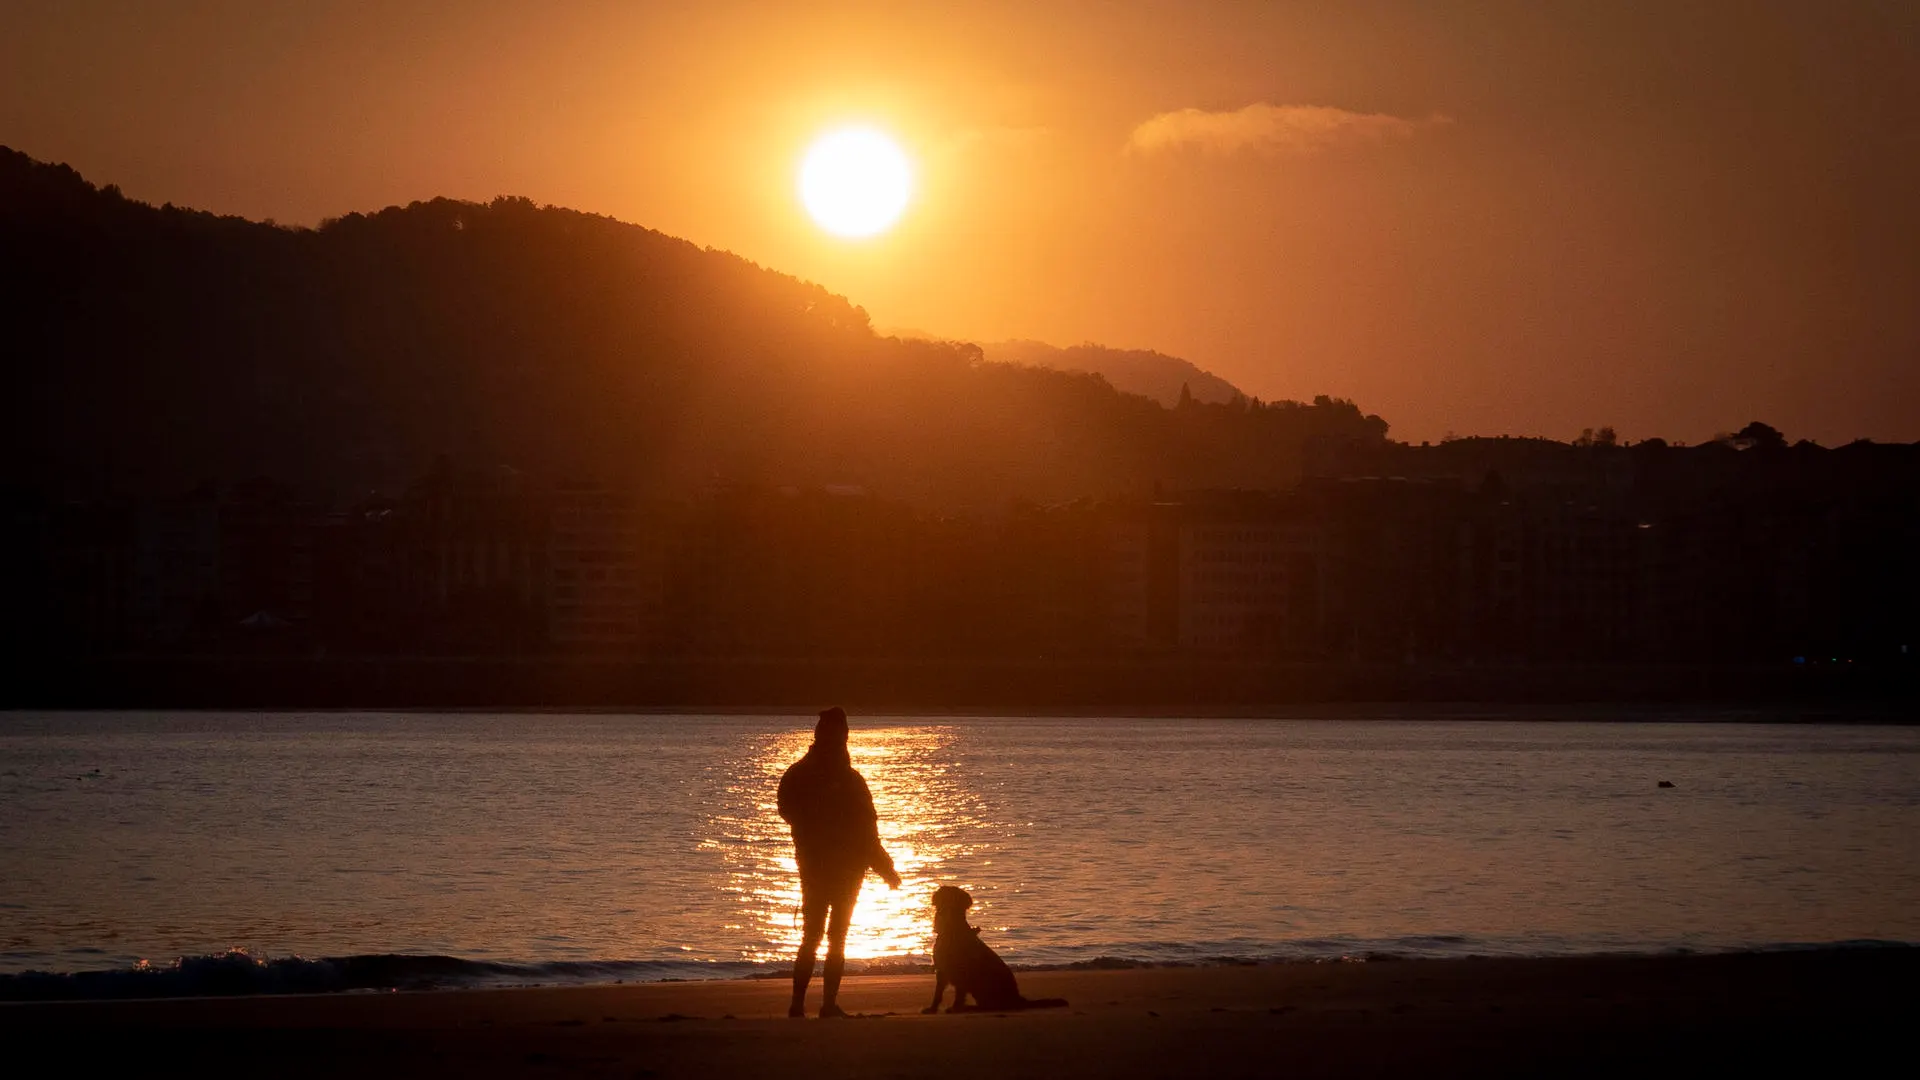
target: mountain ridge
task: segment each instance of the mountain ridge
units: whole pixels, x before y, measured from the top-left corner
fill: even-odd
[[[1275,487],[1293,482],[1309,439],[1384,440],[1386,423],[1346,402],[1163,406],[1092,375],[991,363],[977,345],[882,338],[850,299],[739,257],[607,217],[504,196],[483,204],[440,198],[295,228],[134,201],[69,169],[0,150],[0,230],[15,352],[0,444],[0,481],[65,494],[179,491],[204,480],[262,473],[336,489],[392,488],[440,455],[674,492],[717,480],[794,483],[849,482],[911,501],[944,506],[1077,498],[1172,485]]]
[[[1033,340],[1015,339],[980,344],[988,360],[1074,372],[1098,373],[1119,390],[1146,396],[1170,407],[1178,405],[1183,389],[1198,403],[1225,404],[1251,397],[1231,382],[1185,359],[1153,350],[1117,348],[1090,342],[1064,347]]]
[[[1061,371],[1100,375],[1120,391],[1150,398],[1169,408],[1178,405],[1183,387],[1198,403],[1227,404],[1241,398],[1252,398],[1236,385],[1186,359],[1148,349],[1119,348],[1089,341],[1067,347],[1032,339],[1010,339],[991,342],[961,337],[947,337],[915,329],[889,328],[881,332],[904,339],[966,341],[979,345],[987,361]]]

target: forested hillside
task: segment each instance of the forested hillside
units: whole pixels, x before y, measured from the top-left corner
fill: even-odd
[[[128,200],[113,186],[97,189],[73,171],[0,148],[0,259],[7,301],[7,391],[0,409],[6,481],[61,496],[161,493],[260,473],[339,492],[397,486],[439,456],[670,491],[726,480],[784,484],[847,483],[937,507],[1061,499],[1174,486],[1282,486],[1295,480],[1308,440],[1380,441],[1387,425],[1346,402],[1196,404],[1173,408],[1113,388],[1100,376],[984,362],[977,346],[879,337],[856,303],[744,259],[600,216],[503,197],[485,205],[439,198],[297,229]]]

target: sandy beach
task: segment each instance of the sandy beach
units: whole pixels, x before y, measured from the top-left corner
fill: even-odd
[[[687,982],[563,988],[0,1006],[0,1032],[20,1060],[63,1060],[71,1067],[165,1067],[184,1074],[414,1076],[795,1077],[1537,1075],[1614,1075],[1793,1064],[1834,1072],[1867,1065],[1898,1044],[1912,1015],[1920,950],[1890,948],[1701,956],[1371,962],[1024,973],[1021,986],[1029,996],[1063,996],[1070,1007],[1017,1014],[920,1015],[932,992],[930,975],[849,977],[841,1000],[861,1018],[843,1021],[786,1020],[782,981]]]

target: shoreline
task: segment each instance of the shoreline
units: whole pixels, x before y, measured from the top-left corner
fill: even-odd
[[[0,1034],[26,1049],[54,1053],[86,1038],[85,1064],[135,1066],[156,1060],[217,1075],[238,1075],[268,1061],[292,1075],[537,1075],[759,1077],[776,1070],[784,1076],[1339,1075],[1420,1071],[1434,1075],[1613,1074],[1632,1068],[1762,1066],[1800,1058],[1828,1073],[1852,1063],[1864,1066],[1902,1043],[1920,963],[1916,948],[1827,948],[1785,952],[1524,959],[1457,959],[1022,972],[1021,989],[1030,997],[1066,997],[1069,1007],[1020,1013],[922,1016],[933,982],[928,975],[849,975],[841,1004],[865,1020],[786,1020],[787,986],[777,978],[593,986],[14,1004],[0,1007]]]
[[[1378,704],[1560,708],[1609,705],[1621,708],[1797,708],[1819,713],[1906,715],[1920,698],[1920,666],[1904,663],[1882,665],[1506,664],[1257,661],[1198,656],[925,659],[890,657],[641,660],[606,657],[337,657],[274,655],[131,656],[14,658],[2,664],[11,708],[494,709],[755,710],[776,703],[836,702],[867,711],[1061,712],[1241,715]]]
[[[33,969],[0,973],[0,1009],[18,1006],[363,995],[602,989],[633,986],[784,983],[789,977],[788,962],[687,962],[684,969],[661,972],[675,960],[481,961],[433,953],[376,953],[320,957],[255,955],[236,949],[229,953],[186,956],[164,965],[93,968],[62,972]],[[1096,973],[1404,963],[1620,961],[1911,950],[1920,956],[1920,941],[1869,938],[1818,942],[1782,942],[1752,945],[1623,947],[1561,952],[1477,951],[1468,943],[1459,951],[1412,953],[1379,943],[1354,942],[1352,948],[1284,955],[1157,959],[1104,954],[1088,960],[1010,964],[1019,977]],[[849,961],[847,978],[931,978],[933,969],[929,958],[903,957]],[[699,974],[704,963],[735,969]]]
[[[1336,701],[1269,705],[1131,706],[890,706],[835,699],[851,714],[871,718],[932,721],[1086,719],[1141,720],[1236,720],[1288,722],[1356,722],[1644,723],[1905,726],[1920,724],[1920,711],[1899,702],[1612,702],[1602,700],[1561,702],[1451,701]],[[0,704],[0,716],[38,713],[72,715],[137,713],[193,714],[440,715],[575,716],[720,718],[725,717],[812,717],[823,705],[801,704],[574,705],[558,704],[456,705],[356,705],[296,706],[262,705],[53,706]]]

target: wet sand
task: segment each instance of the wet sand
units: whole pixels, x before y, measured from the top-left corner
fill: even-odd
[[[0,1006],[0,1030],[13,1064],[44,1060],[66,1069],[151,1068],[192,1075],[735,1077],[1275,1076],[1668,1075],[1680,1069],[1860,1070],[1904,1046],[1915,1005],[1920,949],[1890,948],[1690,957],[1410,961],[1022,973],[1022,990],[1030,997],[1066,996],[1070,1007],[1017,1014],[921,1015],[933,988],[929,975],[849,977],[841,1003],[862,1018],[833,1021],[785,1019],[786,985],[777,981],[698,982],[569,988]]]

